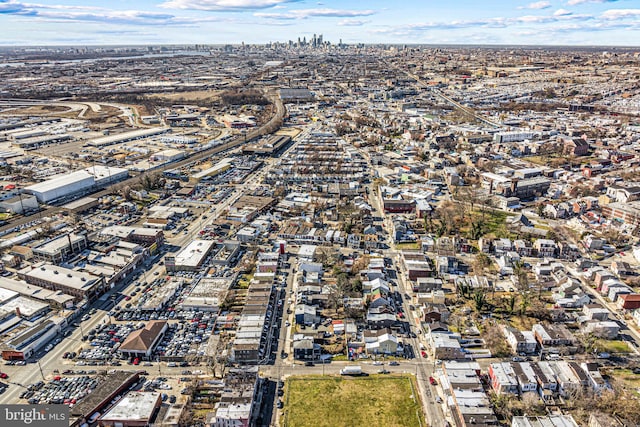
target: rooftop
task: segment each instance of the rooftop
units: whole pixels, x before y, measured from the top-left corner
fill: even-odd
[[[130,421],[150,421],[156,408],[160,405],[160,393],[154,392],[134,392],[129,393],[119,401],[106,413],[102,416],[101,420],[106,420],[121,421],[125,420]]]

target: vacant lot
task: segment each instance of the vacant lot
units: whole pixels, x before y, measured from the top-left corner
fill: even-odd
[[[413,395],[417,387],[412,376],[396,376],[374,375],[366,378],[350,378],[310,376],[289,378],[286,383],[284,406],[285,415],[281,424],[285,427],[357,427],[374,425],[392,427],[410,427],[425,426],[419,397]]]

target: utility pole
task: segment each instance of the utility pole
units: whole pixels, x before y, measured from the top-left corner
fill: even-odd
[[[40,360],[37,360],[37,362],[41,375],[43,382],[45,379],[45,378],[40,362]]]

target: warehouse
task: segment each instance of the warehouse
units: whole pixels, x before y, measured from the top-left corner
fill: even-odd
[[[167,271],[194,271],[198,270],[207,257],[211,252],[214,247],[216,242],[211,240],[193,240],[186,248],[181,251],[174,257],[165,256],[165,266]]]
[[[66,212],[71,213],[77,214],[82,213],[91,209],[98,207],[99,203],[97,198],[87,197],[80,199],[64,205],[62,207]]]
[[[186,157],[186,153],[184,151],[175,149],[165,149],[167,150],[160,151],[153,154],[150,158],[151,161],[164,162],[171,162],[176,161],[182,159]]]
[[[71,140],[72,136],[68,134],[60,134],[56,135],[48,135],[32,137],[13,141],[10,145],[20,148],[24,150],[29,150],[36,149],[42,146],[66,141]]]
[[[23,270],[18,273],[19,277],[23,278],[27,283],[32,284],[56,291],[61,291],[69,295],[74,296],[77,301],[84,298],[91,302],[96,299],[104,292],[104,278],[54,265],[46,264],[27,272]]]
[[[57,309],[72,308],[73,304],[73,297],[58,291],[49,290],[35,285],[27,285],[23,282],[7,278],[0,277],[0,295],[4,292],[9,291],[41,301],[44,301],[52,307]]]
[[[0,309],[9,312],[14,312],[17,316],[27,320],[32,321],[48,312],[50,308],[49,304],[19,295],[18,297],[4,303]]]
[[[149,129],[141,129],[103,137],[94,139],[88,142],[87,145],[99,147],[100,146],[106,146],[150,137],[170,132],[171,128],[153,128]]]
[[[63,318],[51,318],[28,328],[4,344],[2,350],[2,358],[6,360],[21,360],[28,359],[54,337],[59,333],[65,322]]]
[[[48,203],[88,191],[93,188],[105,186],[128,177],[128,170],[120,168],[101,166],[96,165],[85,169],[60,176],[26,187],[25,191],[35,196],[40,203]]]
[[[201,179],[209,177],[213,177],[222,173],[230,169],[231,167],[231,159],[225,158],[214,165],[214,166],[192,175],[191,179],[196,182],[201,180]]]
[[[141,427],[150,425],[153,418],[161,406],[161,394],[156,392],[144,392],[132,391],[119,401],[105,414],[99,419],[99,426]]]
[[[69,233],[46,242],[34,248],[33,249],[33,254],[36,259],[40,261],[44,261],[52,263],[60,263],[66,260],[71,255],[78,253],[87,248],[87,241],[85,236],[80,234]]]
[[[94,176],[94,184],[99,187],[102,187],[110,184],[127,178],[129,174],[128,170],[123,168],[111,167],[104,166],[100,165],[94,165],[83,170]]]
[[[26,211],[33,210],[37,210],[39,205],[37,199],[32,195],[24,195],[20,194],[20,195],[7,199],[0,201],[0,208],[2,208],[9,212],[17,214],[21,214]]]
[[[55,200],[59,199],[88,190],[94,186],[94,176],[83,170],[57,177],[26,187],[25,191],[35,196],[40,203],[49,203]]]

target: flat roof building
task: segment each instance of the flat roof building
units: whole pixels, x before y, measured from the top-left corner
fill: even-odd
[[[45,181],[26,187],[25,191],[35,196],[40,203],[46,203],[88,190],[94,186],[94,176],[83,170],[59,176],[55,177]]]
[[[156,392],[144,392],[132,391],[127,394],[99,419],[98,425],[106,427],[142,427],[150,425],[154,417],[161,405],[161,394]]]
[[[35,196],[40,203],[48,203],[86,192],[95,187],[101,187],[128,177],[128,170],[120,168],[95,165],[79,171],[57,176],[42,182],[26,187],[25,191]]]
[[[76,301],[83,299],[90,301],[97,299],[104,292],[104,279],[87,273],[81,272],[50,264],[45,264],[27,271],[23,270],[18,273],[27,283],[32,284],[56,291],[61,291],[76,298]]]
[[[94,139],[88,142],[87,145],[98,147],[111,145],[150,137],[163,134],[171,131],[170,127],[144,129],[140,129],[113,135],[110,135]]]
[[[41,245],[33,248],[33,255],[37,260],[52,263],[60,263],[66,260],[72,254],[78,253],[87,248],[87,241],[84,235],[72,233],[68,233],[48,241]]]
[[[174,257],[165,257],[165,266],[167,271],[194,271],[199,269],[216,245],[216,242],[212,240],[197,240],[199,239],[193,241],[188,245]]]

